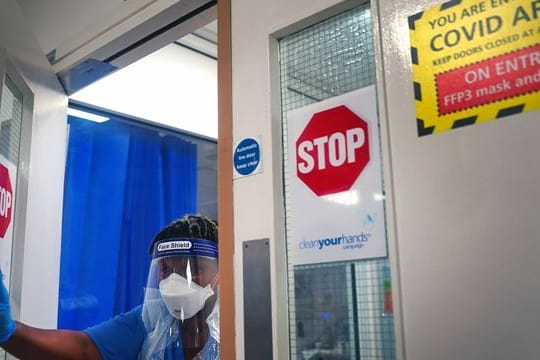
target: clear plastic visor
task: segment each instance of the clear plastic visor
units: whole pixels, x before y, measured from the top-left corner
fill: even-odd
[[[214,288],[216,284],[210,283],[217,281],[218,266],[217,257],[217,244],[208,240],[184,238],[172,238],[158,241],[154,245],[151,264],[147,284],[147,290],[154,289],[159,289],[160,282],[168,278],[174,273],[186,279],[189,286],[194,283],[203,288],[210,285]]]
[[[165,239],[155,244],[146,287],[143,308],[142,317],[147,333],[139,358],[150,359],[163,359],[165,350],[177,346],[182,351],[186,349],[202,349],[210,337],[219,343],[219,316],[217,299],[218,289],[218,272],[217,245],[207,240],[178,238],[176,239]]]
[[[185,278],[191,287],[192,282],[201,287],[205,287],[209,285],[215,289],[217,279],[218,269],[218,262],[216,258],[201,256],[171,255],[152,259],[147,284],[147,289],[159,289],[159,284],[162,280],[167,279],[173,272]]]

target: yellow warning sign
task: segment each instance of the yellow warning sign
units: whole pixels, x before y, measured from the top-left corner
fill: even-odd
[[[488,121],[507,116],[540,108],[540,0],[453,0],[408,17],[411,46],[411,55],[418,130],[419,136],[442,132],[464,126]]]

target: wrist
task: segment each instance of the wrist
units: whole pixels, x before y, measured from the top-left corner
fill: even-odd
[[[16,330],[16,325],[15,321],[11,320],[2,328],[2,330],[0,333],[0,345],[2,345],[11,339]]]

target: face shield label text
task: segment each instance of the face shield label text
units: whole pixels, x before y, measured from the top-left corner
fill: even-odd
[[[192,242],[182,240],[184,241],[171,241],[158,244],[157,249],[158,252],[160,252],[172,250],[184,250],[191,249],[193,245],[192,246]]]

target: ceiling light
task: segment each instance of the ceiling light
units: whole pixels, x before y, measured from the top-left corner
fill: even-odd
[[[97,122],[99,123],[104,122],[111,119],[108,117],[99,115],[84,111],[71,108],[68,107],[67,114],[73,116],[87,120]]]

